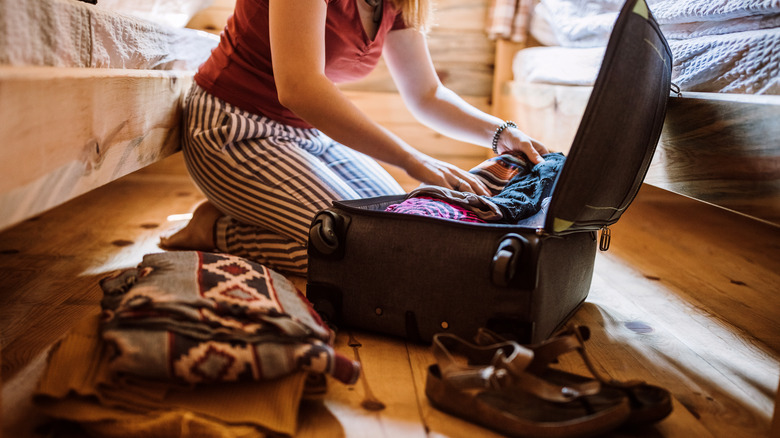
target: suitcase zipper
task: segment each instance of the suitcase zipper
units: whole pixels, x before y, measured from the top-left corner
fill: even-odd
[[[671,91],[677,95],[677,97],[682,97],[682,95],[681,88],[676,84],[672,82],[670,85],[670,87]]]
[[[608,251],[611,241],[611,231],[608,226],[604,225],[601,229],[600,239],[599,244],[599,251]]]

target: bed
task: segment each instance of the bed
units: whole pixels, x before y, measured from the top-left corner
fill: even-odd
[[[678,88],[672,90],[662,139],[644,182],[780,226],[780,65],[780,3],[770,0],[735,1],[685,0],[646,0],[667,38],[674,56],[673,81]],[[521,128],[553,149],[566,152],[575,134],[599,67],[611,28],[623,0],[578,1],[574,0],[495,0],[489,13],[486,31],[496,41],[496,67],[493,94],[493,111],[502,118],[515,120]]]
[[[3,177],[0,182],[0,230],[9,227],[77,196],[172,154],[179,149],[179,123],[183,97],[191,82],[194,71],[216,45],[219,38],[212,34],[183,27],[191,16],[212,2],[201,0],[102,0],[96,5],[74,0],[38,0],[31,2],[0,1],[0,134],[3,140],[0,156]]]

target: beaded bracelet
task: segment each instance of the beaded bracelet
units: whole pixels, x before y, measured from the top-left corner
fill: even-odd
[[[492,141],[492,149],[495,154],[499,154],[497,148],[500,135],[506,128],[511,127],[517,128],[517,125],[513,121],[507,120],[497,128],[493,136]]]

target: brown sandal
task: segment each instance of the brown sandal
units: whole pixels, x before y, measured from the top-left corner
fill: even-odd
[[[585,326],[577,326],[569,325],[548,340],[532,346],[525,346],[534,352],[534,359],[528,367],[528,371],[546,380],[561,385],[576,384],[595,380],[601,383],[604,388],[613,388],[624,392],[630,402],[631,412],[626,424],[642,424],[659,421],[668,416],[672,410],[671,394],[666,389],[637,380],[627,381],[620,381],[606,377],[597,371],[586,351],[584,343],[590,336],[590,330]],[[556,362],[559,356],[575,350],[580,356],[593,377],[584,376],[556,369],[549,368],[549,364]],[[477,345],[487,345],[506,341],[506,339],[491,331],[483,328],[478,330],[475,340]]]
[[[507,435],[517,437],[585,437],[599,435],[615,429],[624,423],[630,412],[629,401],[622,391],[611,388],[602,388],[600,382],[586,379],[561,385],[530,373],[527,369],[534,359],[534,352],[510,340],[487,346],[473,345],[451,334],[436,334],[432,340],[437,363],[429,367],[426,383],[426,395],[435,408]]]

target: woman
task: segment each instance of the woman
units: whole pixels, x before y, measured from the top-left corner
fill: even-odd
[[[419,121],[452,138],[490,147],[497,153],[512,151],[523,152],[536,164],[547,149],[504,121],[475,109],[442,85],[432,65],[424,33],[430,13],[430,0],[237,0],[236,9],[222,34],[220,44],[200,68],[186,102],[184,154],[190,175],[208,199],[195,210],[189,225],[161,242],[162,247],[222,251],[254,260],[285,272],[304,276],[307,267],[306,246],[309,223],[318,211],[331,205],[331,201],[401,193],[402,189],[373,159],[399,167],[423,183],[487,195],[485,186],[469,172],[421,153],[368,118],[341,93],[334,83],[358,79],[368,74],[382,55],[405,103]]]

